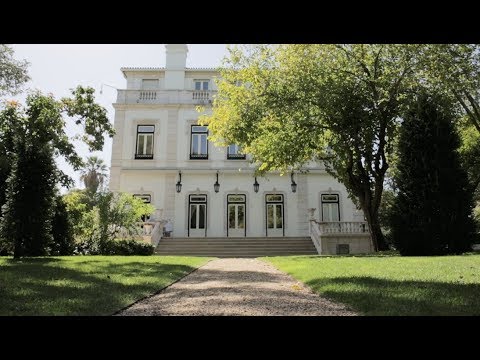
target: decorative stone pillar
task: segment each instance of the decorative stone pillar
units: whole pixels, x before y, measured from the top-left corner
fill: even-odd
[[[163,213],[163,209],[156,209],[154,213],[154,220],[156,221],[160,221],[162,219]]]

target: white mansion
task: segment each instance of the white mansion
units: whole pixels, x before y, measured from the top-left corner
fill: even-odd
[[[198,126],[196,106],[203,105],[208,109],[216,92],[214,79],[219,73],[213,68],[186,68],[187,44],[167,44],[166,49],[166,68],[121,68],[127,83],[126,89],[118,91],[117,101],[113,105],[115,109],[115,131],[112,149],[110,190],[131,193],[153,204],[157,209],[148,222],[155,227],[150,235],[159,248],[165,243],[165,253],[184,253],[215,254],[219,247],[233,249],[246,246],[246,250],[231,254],[258,254],[247,250],[257,247],[266,254],[287,253],[320,253],[371,252],[371,242],[363,216],[347,196],[346,188],[325,172],[323,164],[311,163],[306,174],[291,174],[284,176],[272,173],[265,177],[254,178],[254,167],[249,162],[249,155],[242,154],[238,146],[218,147],[208,140],[208,126]],[[280,251],[268,251],[269,244],[280,248],[282,244],[289,244]],[[189,252],[196,244],[213,246]],[[164,225],[174,231],[165,238]]]

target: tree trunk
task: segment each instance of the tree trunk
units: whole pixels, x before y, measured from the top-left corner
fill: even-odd
[[[378,217],[378,213],[373,211],[371,204],[362,203],[362,211],[363,209],[368,224],[370,229],[373,246],[375,252],[379,251],[388,250],[388,247],[386,243],[380,226]]]
[[[20,239],[15,239],[14,244],[14,253],[13,255],[14,259],[18,259],[24,256],[24,249],[22,243]]]

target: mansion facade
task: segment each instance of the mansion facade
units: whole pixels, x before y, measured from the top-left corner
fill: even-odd
[[[166,49],[166,66],[162,68],[121,68],[126,81],[126,88],[118,91],[116,103],[114,124],[116,133],[113,139],[112,150],[110,190],[130,193],[152,204],[157,209],[148,221],[159,226],[155,240],[160,244],[168,236],[170,241],[189,238],[201,243],[202,238],[223,239],[261,238],[264,242],[270,238],[311,238],[318,253],[367,252],[373,250],[362,212],[358,210],[348,197],[345,187],[326,172],[322,163],[309,163],[307,173],[295,173],[281,176],[277,173],[270,173],[264,177],[255,177],[253,165],[237,145],[218,147],[208,140],[209,128],[196,123],[199,115],[195,108],[200,104],[208,110],[216,93],[215,78],[219,76],[218,71],[208,68],[186,68],[188,49],[186,44],[167,44]]]

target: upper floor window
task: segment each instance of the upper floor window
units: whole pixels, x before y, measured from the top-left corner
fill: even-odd
[[[208,159],[208,139],[207,141],[208,133],[208,127],[204,126],[192,125],[191,130],[191,140],[190,159]]]
[[[155,126],[153,125],[137,125],[137,138],[135,159],[153,159],[153,141]]]
[[[322,221],[327,222],[340,221],[339,197],[338,194],[321,194],[322,212]]]
[[[142,82],[142,89],[149,90],[155,90],[159,88],[159,80],[157,79],[143,79]]]
[[[209,80],[194,80],[195,90],[209,90]]]
[[[227,159],[244,159],[247,157],[241,151],[241,147],[238,145],[234,144],[227,146]]]

